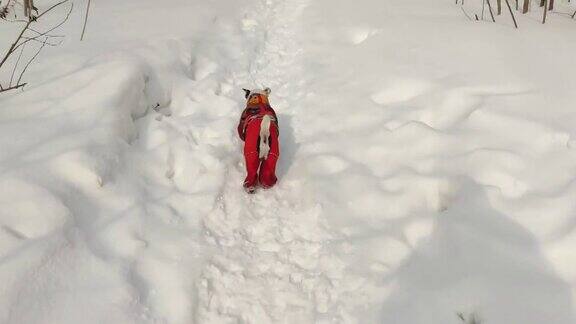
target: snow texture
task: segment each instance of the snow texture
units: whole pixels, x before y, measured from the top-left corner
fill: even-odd
[[[546,25],[537,22],[537,12],[519,18],[519,31],[501,15],[496,24],[468,21],[453,1],[435,0],[239,0],[235,1],[195,0],[98,0],[93,5],[85,42],[78,42],[85,1],[77,1],[71,19],[59,32],[68,36],[62,47],[48,48],[30,68],[26,90],[1,94],[0,112],[0,323],[352,323],[453,324],[478,321],[491,324],[576,324],[576,157],[573,54],[576,50],[572,19],[552,12]],[[250,196],[243,191],[244,161],[235,126],[245,103],[243,88],[271,88],[270,102],[278,114],[281,145],[277,187]],[[9,45],[14,29],[0,29],[0,50]],[[559,2],[557,12],[575,10],[566,3]],[[480,10],[467,3],[467,11]]]

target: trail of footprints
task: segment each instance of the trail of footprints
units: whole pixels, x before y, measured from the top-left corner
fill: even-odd
[[[259,323],[290,322],[315,322],[328,312],[347,316],[341,307],[342,300],[341,296],[347,289],[341,282],[344,275],[344,264],[325,247],[334,238],[323,222],[321,206],[304,199],[303,187],[295,186],[288,187],[280,184],[273,190],[247,197],[240,187],[244,174],[244,168],[239,158],[228,167],[225,183],[213,210],[204,220],[207,241],[219,251],[211,258],[198,284],[198,298],[199,322],[205,323],[232,322]],[[257,38],[262,28],[266,28],[266,36],[255,50],[252,63],[246,73],[241,72],[234,75],[234,83],[239,85],[251,84],[254,79],[262,80],[272,87],[286,83],[284,69],[293,71],[300,51],[295,42],[292,28],[297,25],[298,16],[305,4],[297,1],[265,1],[253,19],[245,19],[244,28],[247,39]],[[275,107],[289,107],[299,100],[293,96],[285,100],[278,94],[274,103]],[[302,93],[301,89],[283,89],[293,93]]]

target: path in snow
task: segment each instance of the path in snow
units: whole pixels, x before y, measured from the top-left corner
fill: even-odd
[[[151,307],[149,317],[166,318],[173,322],[185,321],[190,313],[197,317],[191,320],[201,323],[263,323],[280,322],[299,323],[341,320],[348,318],[344,296],[354,281],[344,280],[344,263],[327,248],[333,237],[321,216],[323,208],[314,201],[314,193],[306,188],[305,181],[292,166],[298,162],[297,141],[299,101],[306,95],[306,85],[299,64],[301,50],[297,43],[300,15],[306,5],[304,0],[282,1],[260,1],[256,8],[247,8],[237,39],[226,44],[210,44],[214,51],[203,55],[184,50],[184,67],[189,78],[175,84],[171,103],[140,121],[140,140],[135,144],[143,150],[133,156],[134,163],[142,165],[153,164],[157,167],[140,166],[142,170],[156,170],[143,172],[147,183],[147,200],[154,201],[153,214],[174,219],[175,226],[170,227],[175,239],[165,251],[176,256],[177,265],[156,261],[141,268],[135,267],[136,278],[143,283],[143,302]],[[241,87],[268,86],[272,88],[271,102],[279,116],[281,132],[281,157],[278,168],[280,182],[274,189],[247,196],[241,186],[245,175],[241,143],[234,130],[243,104]],[[235,64],[225,67],[218,64],[210,55],[223,55],[232,50]],[[158,168],[161,163],[165,165],[164,176],[172,182],[167,188]],[[206,260],[204,269],[194,269],[194,258]],[[203,238],[186,243],[187,237],[197,237],[199,227],[203,230]],[[188,229],[176,233],[176,226]],[[236,42],[236,46],[231,50],[225,47]],[[187,274],[185,264],[191,265]],[[142,257],[138,263],[147,262]]]
[[[208,240],[218,249],[206,267],[199,283],[200,316],[206,323],[215,323],[220,320],[235,319],[243,322],[256,323],[284,322],[299,323],[318,321],[317,317],[329,311],[338,315],[340,287],[337,282],[343,275],[343,263],[325,248],[332,237],[321,216],[321,207],[313,201],[313,196],[289,169],[294,162],[296,146],[293,133],[298,129],[297,117],[300,98],[305,95],[305,84],[296,81],[300,77],[299,60],[300,49],[295,39],[299,26],[298,18],[305,5],[304,1],[266,1],[255,11],[250,13],[243,22],[246,38],[260,40],[256,46],[247,73],[242,72],[235,74],[233,83],[238,88],[243,85],[258,84],[273,88],[272,103],[277,109],[280,118],[282,155],[279,170],[281,178],[278,187],[268,192],[260,191],[256,196],[247,196],[240,188],[244,175],[244,168],[239,151],[235,154],[234,163],[228,165],[225,181],[214,209],[204,220]]]

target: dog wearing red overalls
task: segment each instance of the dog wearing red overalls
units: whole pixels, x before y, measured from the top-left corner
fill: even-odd
[[[243,89],[245,92],[246,106],[241,116],[238,126],[238,135],[244,142],[244,154],[247,174],[243,186],[248,193],[254,193],[258,184],[265,189],[270,188],[276,184],[277,180],[275,172],[276,166],[279,156],[279,143],[278,139],[279,135],[278,120],[275,112],[269,103],[268,97],[271,92],[270,88],[266,88],[262,90],[258,89],[252,90]]]

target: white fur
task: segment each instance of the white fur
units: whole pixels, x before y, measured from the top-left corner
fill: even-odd
[[[262,120],[261,122],[260,133],[259,154],[259,158],[262,159],[267,159],[270,149],[269,143],[270,131],[270,126],[272,119],[273,118],[269,115],[265,115]]]

